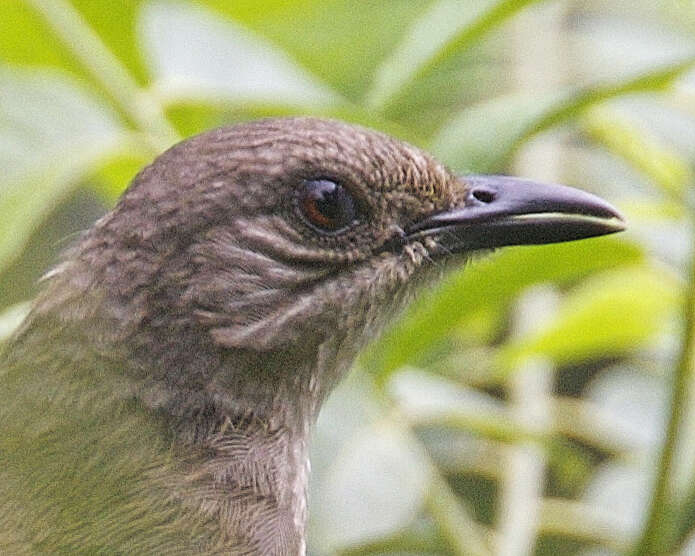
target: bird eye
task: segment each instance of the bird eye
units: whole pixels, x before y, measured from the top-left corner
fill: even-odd
[[[355,201],[351,194],[342,186],[330,180],[321,179],[319,180],[308,180],[303,183],[299,197],[299,207],[304,218],[310,226],[322,232],[334,233],[342,230],[349,226],[356,220],[358,213]]]

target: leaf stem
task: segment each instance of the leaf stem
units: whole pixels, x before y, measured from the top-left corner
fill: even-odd
[[[147,134],[148,143],[154,153],[159,153],[180,139],[179,135],[165,117],[161,106],[149,95],[141,89],[123,65],[109,50],[98,35],[89,26],[78,11],[66,0],[26,0],[45,20],[49,26],[111,97],[117,105],[133,122],[139,129]]]

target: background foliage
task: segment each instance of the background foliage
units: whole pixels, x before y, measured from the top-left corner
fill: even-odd
[[[620,236],[539,248],[510,248],[469,266],[423,297],[361,359],[357,369],[331,399],[319,421],[314,443],[310,535],[310,554],[540,554],[695,554],[695,418],[691,399],[694,281],[691,261],[693,164],[695,149],[695,3],[691,0],[447,0],[431,1],[265,0],[174,2],[163,0],[2,0],[0,18],[0,342],[22,318],[39,277],[55,259],[58,250],[109,207],[141,166],[178,139],[218,125],[271,115],[304,114],[338,117],[381,129],[428,149],[460,172],[512,173],[580,186],[612,200],[628,216],[630,231]]]

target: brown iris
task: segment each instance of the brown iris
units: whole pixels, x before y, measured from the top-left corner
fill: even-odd
[[[299,197],[299,206],[303,216],[309,225],[315,229],[322,232],[333,233],[341,231],[353,223],[357,216],[357,210],[355,202],[351,194],[342,186],[330,180],[321,179],[317,180],[308,180],[304,182]]]

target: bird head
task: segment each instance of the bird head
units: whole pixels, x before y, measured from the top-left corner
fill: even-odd
[[[62,313],[61,323],[72,323],[97,351],[118,355],[134,375],[151,384],[150,403],[168,405],[221,403],[260,413],[304,399],[306,412],[314,416],[323,398],[352,361],[358,349],[378,332],[395,308],[402,307],[418,284],[428,283],[450,263],[458,264],[475,252],[505,245],[562,241],[620,231],[623,223],[615,210],[595,196],[562,186],[548,186],[506,177],[457,176],[421,150],[380,133],[334,121],[304,118],[259,121],[207,132],[173,147],[140,173],[114,209],[89,230],[51,279],[70,295],[46,294],[44,304]]]

